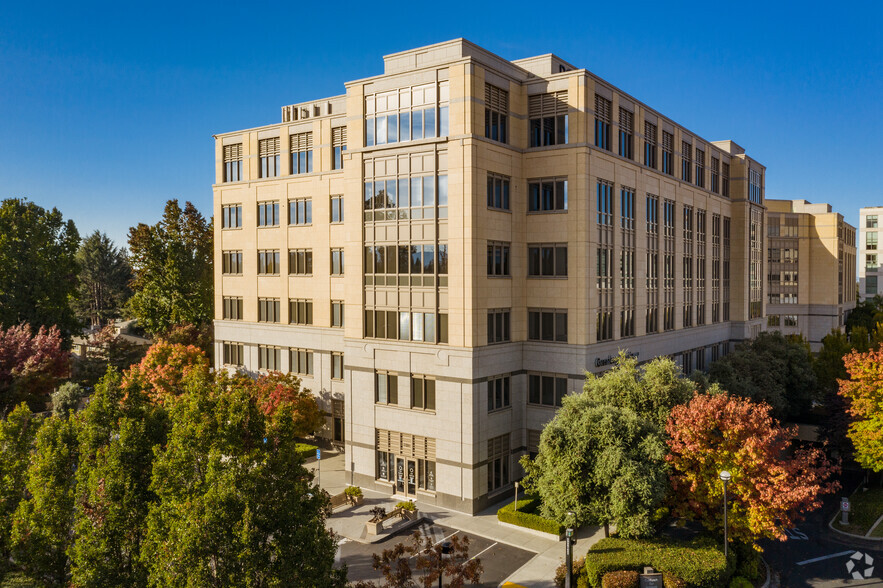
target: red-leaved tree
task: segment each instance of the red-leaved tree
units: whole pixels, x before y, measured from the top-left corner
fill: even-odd
[[[48,329],[41,327],[35,334],[29,324],[24,323],[4,330],[0,324],[0,415],[4,415],[18,403],[24,401],[28,402],[33,410],[44,410],[44,405],[59,379],[65,376],[69,368],[69,352],[62,349],[62,335],[54,325]]]
[[[203,352],[195,346],[169,343],[165,341],[161,341],[151,346],[140,363],[133,365],[124,373],[122,383],[124,387],[134,384],[141,386],[154,402],[163,403],[167,398],[180,395],[183,391],[184,380],[190,375],[196,373],[208,375],[209,369],[209,361]]]
[[[671,479],[675,502],[675,514],[698,520],[709,530],[722,531],[723,485],[719,477],[721,470],[729,471],[733,475],[728,487],[728,532],[731,539],[752,543],[761,537],[786,540],[785,530],[802,520],[803,514],[820,506],[822,494],[836,491],[840,485],[829,478],[840,469],[828,461],[820,448],[792,450],[791,442],[797,429],[782,427],[770,414],[771,406],[726,394],[706,395],[696,394],[689,403],[674,407],[666,427],[670,439],[670,452],[667,459],[671,467]]]
[[[855,459],[861,465],[876,472],[883,471],[883,347],[864,353],[854,351],[844,358],[844,364],[849,375],[850,380],[839,380],[839,394],[849,400],[848,412],[853,417],[847,433],[855,448]]]
[[[295,433],[300,438],[314,433],[324,425],[324,415],[318,404],[316,399],[308,389],[302,388],[300,379],[292,374],[285,374],[278,372],[271,372],[260,376],[254,381],[248,380],[248,384],[256,398],[258,405],[266,415],[271,416],[283,405],[289,405],[294,413]],[[248,376],[238,376],[244,379]]]

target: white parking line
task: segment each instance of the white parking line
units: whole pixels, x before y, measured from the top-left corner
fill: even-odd
[[[847,555],[852,555],[856,550],[851,550],[824,556],[802,561],[795,564],[801,566],[829,559],[840,557]]]
[[[496,542],[491,545],[474,556],[467,561],[471,561],[475,559],[480,555],[497,545],[497,543]]]

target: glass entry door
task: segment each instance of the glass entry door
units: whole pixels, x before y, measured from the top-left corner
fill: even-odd
[[[398,493],[404,494],[405,490],[405,460],[401,458],[396,458],[396,488]]]
[[[412,496],[416,496],[416,482],[417,470],[416,461],[412,460],[407,460],[407,495]]]

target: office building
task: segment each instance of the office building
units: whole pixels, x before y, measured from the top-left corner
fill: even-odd
[[[733,141],[709,141],[587,71],[550,54],[510,62],[467,41],[460,39],[385,56],[382,74],[345,83],[345,94],[282,107],[281,123],[216,135],[214,201],[217,365],[297,372],[330,414],[326,434],[344,447],[353,484],[471,513],[508,494],[520,474],[519,457],[536,451],[540,432],[568,392],[581,389],[585,371],[603,372],[621,349],[643,361],[659,355],[672,355],[686,371],[704,368],[737,341],[756,335],[764,328],[764,168]]]
[[[863,301],[883,293],[883,282],[879,278],[881,264],[883,260],[878,253],[878,238],[880,234],[879,218],[883,218],[883,207],[866,207],[860,209],[859,228],[859,276],[858,293],[859,299]]]

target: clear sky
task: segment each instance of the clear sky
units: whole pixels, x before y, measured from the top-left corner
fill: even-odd
[[[45,207],[56,207],[86,235],[98,228],[122,245],[134,223],[156,223],[168,198],[192,201],[205,214],[210,214],[213,173],[213,134],[280,122],[280,106],[344,93],[343,82],[382,73],[382,55],[458,37],[466,38],[509,60],[551,52],[605,79],[708,140],[733,139],[767,167],[767,197],[829,202],[855,226],[861,205],[882,205],[880,144],[883,139],[883,39],[880,2],[656,2],[503,3],[465,2],[354,3],[340,2],[214,2],[90,3],[17,1],[6,3],[0,22],[0,198],[25,197]]]

